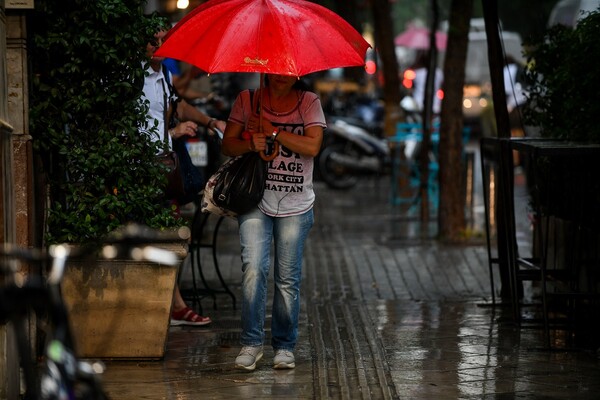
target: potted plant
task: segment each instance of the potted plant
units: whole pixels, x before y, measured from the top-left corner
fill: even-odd
[[[567,141],[568,146],[574,147],[600,143],[600,126],[597,122],[597,117],[600,113],[600,102],[597,101],[600,84],[600,74],[593,72],[596,61],[600,61],[600,45],[597,39],[597,34],[600,27],[600,12],[595,10],[579,21],[575,28],[559,25],[549,28],[541,39],[529,44],[530,51],[528,57],[530,61],[526,76],[529,86],[529,104],[524,110],[525,121],[530,125],[539,128],[540,137]],[[537,189],[544,193],[551,193],[540,200],[552,199],[552,210],[546,210],[566,219],[572,219],[582,211],[571,206],[573,198],[592,199],[600,195],[600,185],[590,172],[597,171],[598,162],[587,157],[578,156],[574,152],[572,157],[548,157],[538,160],[537,165],[528,165],[530,175],[535,170],[537,178]],[[595,210],[591,209],[587,212],[594,214]],[[545,208],[551,205],[542,204]]]
[[[536,249],[540,256],[545,256],[548,270],[555,269],[568,271],[568,280],[548,279],[550,291],[562,292],[569,318],[576,320],[574,311],[587,313],[583,320],[590,321],[589,311],[594,311],[593,302],[587,302],[593,292],[597,293],[597,283],[592,272],[597,261],[598,225],[600,221],[600,181],[597,176],[600,169],[600,127],[596,121],[600,112],[598,92],[600,85],[600,75],[594,71],[600,58],[600,43],[597,38],[600,27],[600,11],[590,13],[578,22],[575,28],[559,25],[549,28],[542,39],[529,44],[529,68],[526,73],[529,86],[529,103],[524,112],[525,121],[530,125],[539,128],[539,134],[545,141],[533,142],[532,146],[544,147],[543,156],[531,156],[531,164],[526,164],[527,180],[532,183],[531,188],[534,210],[539,211],[534,226]],[[564,288],[558,283],[567,283]]]
[[[140,103],[144,76],[143,65],[147,40],[167,21],[157,16],[143,16],[144,0],[39,0],[30,22],[31,54],[31,129],[34,147],[42,160],[43,176],[47,183],[44,235],[44,244],[61,243],[85,244],[97,243],[110,232],[131,221],[158,229],[176,228],[184,223],[162,200],[165,183],[161,165],[156,162],[157,145],[138,131],[146,122],[147,105]],[[108,264],[97,263],[97,269],[75,262],[66,272],[62,290],[70,307],[72,322],[82,357],[111,357],[160,358],[164,349],[172,297],[177,275],[176,267],[152,266],[144,276],[143,267],[114,260]],[[139,339],[153,337],[159,341],[155,347]],[[154,293],[162,295],[160,300],[148,299]],[[91,347],[82,341],[95,339]],[[122,317],[107,316],[110,310]],[[133,311],[125,310],[132,305]]]

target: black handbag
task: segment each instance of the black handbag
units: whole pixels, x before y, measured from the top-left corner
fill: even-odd
[[[185,193],[184,183],[181,170],[178,155],[173,151],[167,151],[157,155],[157,161],[166,167],[165,174],[167,181],[166,187],[164,189],[165,197],[169,199],[175,199],[184,195]]]
[[[189,203],[197,199],[204,186],[204,179],[200,171],[193,163],[188,151],[185,139],[181,138],[172,140],[173,149],[169,151],[168,128],[174,128],[177,124],[177,101],[172,101],[170,109],[168,108],[167,93],[163,81],[160,82],[163,84],[165,121],[169,121],[165,125],[163,141],[163,152],[158,157],[159,161],[163,163],[167,168],[166,176],[167,178],[167,185],[165,189],[165,196],[169,199],[175,199],[181,205]],[[171,92],[175,91],[168,82],[168,73],[164,69],[164,73]]]
[[[166,122],[171,120],[168,116],[168,110],[167,93],[163,83],[163,94],[164,116],[165,123],[163,133],[163,152],[157,155],[157,161],[166,167],[165,172],[167,183],[164,189],[165,197],[168,199],[176,199],[185,195],[185,190],[183,176],[180,167],[179,157],[175,151],[169,149],[169,141],[168,134],[169,124]]]
[[[180,168],[180,172],[183,183],[183,193],[181,193],[176,197],[174,197],[180,205],[183,205],[194,201],[199,198],[199,193],[203,190],[204,184],[204,178],[199,168],[194,165],[188,151],[185,139],[180,138],[173,140],[173,148],[177,156]]]
[[[267,162],[261,159],[258,153],[253,152],[246,153],[231,160],[222,166],[216,174],[216,181],[212,190],[212,199],[217,206],[225,209],[237,214],[244,214],[250,211],[258,205],[262,199],[266,187],[267,167]]]

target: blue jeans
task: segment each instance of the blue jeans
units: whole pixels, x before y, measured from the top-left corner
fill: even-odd
[[[265,336],[264,327],[267,302],[267,288],[270,266],[271,244],[274,239],[274,291],[272,315],[272,345],[275,350],[283,349],[293,351],[297,340],[300,303],[300,288],[304,245],[309,231],[313,224],[314,218],[312,209],[301,215],[286,217],[273,217],[265,215],[257,208],[249,213],[238,216],[242,264],[242,308],[241,312],[242,332],[240,343],[244,346],[262,346]]]

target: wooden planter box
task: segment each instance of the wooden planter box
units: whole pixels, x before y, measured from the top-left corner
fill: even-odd
[[[134,359],[160,359],[164,356],[174,289],[177,281],[178,267],[130,260],[99,260],[95,263],[73,260],[68,263],[62,283],[62,291],[70,317],[78,356],[84,358],[107,359],[121,358]],[[159,246],[174,251],[183,259],[187,252],[187,243]]]

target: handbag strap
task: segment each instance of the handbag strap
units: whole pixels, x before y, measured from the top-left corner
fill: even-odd
[[[179,95],[175,87],[171,84],[170,77],[170,73],[167,67],[163,63],[161,67],[163,74],[163,80],[160,81],[163,89],[164,115],[164,124],[163,143],[164,151],[169,151],[169,144],[168,133],[169,127],[173,126],[173,122],[177,119],[177,105],[182,99]],[[169,90],[168,94],[165,85],[165,81]]]
[[[258,91],[258,96],[255,96],[255,90],[249,89],[250,102],[251,106],[251,112],[257,114],[257,115],[261,113],[262,92],[263,88],[261,82],[261,87]],[[277,141],[273,140],[272,143],[273,147],[272,151],[268,156],[263,150],[259,153],[261,158],[265,161],[270,161],[274,159],[278,155],[280,146]]]
[[[164,115],[163,124],[164,129],[163,130],[163,151],[165,152],[169,151],[168,128],[169,130],[167,117],[168,111],[167,92],[164,83],[164,79],[166,79],[166,77],[165,76],[163,80],[161,80],[161,84],[163,89],[163,111]]]

